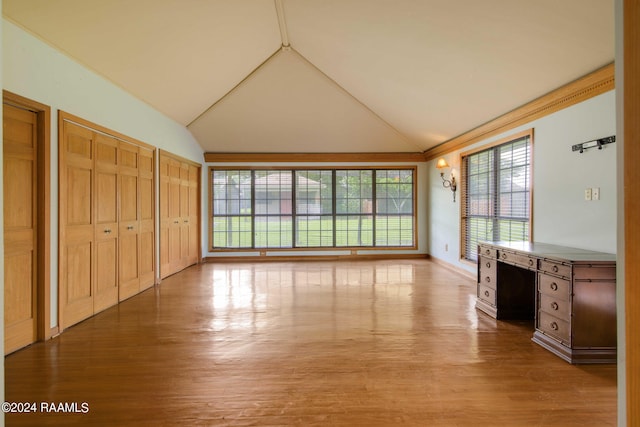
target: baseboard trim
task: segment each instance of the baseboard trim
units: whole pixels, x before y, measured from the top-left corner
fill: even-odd
[[[221,263],[262,262],[284,262],[307,261],[344,261],[367,260],[390,260],[413,259],[428,259],[428,254],[348,254],[346,255],[311,255],[305,256],[301,255],[291,256],[232,256],[206,257],[202,260],[206,263]]]
[[[475,280],[477,279],[475,274],[457,266],[449,262],[439,258],[429,255],[428,258],[435,263],[441,266],[466,277],[467,278]]]

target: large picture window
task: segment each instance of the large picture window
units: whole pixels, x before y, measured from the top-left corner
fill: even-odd
[[[532,131],[527,131],[489,148],[462,155],[462,214],[463,258],[472,261],[477,261],[477,245],[479,241],[530,241],[531,183],[531,157]]]
[[[391,247],[415,247],[415,168],[397,169],[301,169],[278,170],[210,168],[211,190],[211,246],[213,250],[238,249],[293,248]]]

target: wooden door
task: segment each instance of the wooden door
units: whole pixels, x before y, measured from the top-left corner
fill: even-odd
[[[3,109],[4,224],[4,290],[5,354],[35,342],[37,337],[37,196],[37,113],[4,104]]]
[[[169,158],[161,154],[159,162],[159,189],[160,241],[160,277],[163,278],[171,274],[170,265],[169,248],[170,246],[169,239],[171,219],[169,215],[169,200],[170,188],[169,165]]]
[[[169,203],[168,207],[169,219],[168,247],[169,265],[169,272],[174,273],[182,269],[181,233],[182,229],[180,202],[181,192],[181,180],[180,173],[181,167],[180,162],[174,159],[169,159],[169,184],[168,199]]]
[[[200,165],[165,152],[161,152],[159,161],[160,165],[159,175],[160,179],[159,203],[160,207],[160,276],[164,278],[183,269],[188,266],[198,263],[200,258],[199,217],[200,203]]]
[[[187,220],[189,228],[188,229],[188,243],[187,266],[199,263],[200,251],[200,228],[199,224],[200,196],[200,188],[199,184],[200,180],[200,167],[193,165],[189,165],[188,198],[188,215]]]
[[[92,286],[94,274],[93,267],[94,249],[93,188],[93,131],[72,123],[64,121],[62,125],[64,127],[61,151],[60,189],[60,258],[59,273],[60,281],[59,285],[60,329],[79,322],[93,314],[93,291]]]
[[[155,281],[155,239],[154,190],[154,151],[147,148],[139,147],[139,195],[140,205],[139,258],[140,280],[140,290],[146,289],[154,285]]]
[[[118,199],[118,141],[114,138],[100,134],[95,134],[95,178],[96,184],[95,193],[96,197],[95,206],[96,217],[95,222],[95,269],[96,273],[95,280],[94,314],[116,304],[118,300],[118,211],[117,207]]]
[[[139,250],[139,234],[140,230],[139,217],[139,150],[137,146],[120,141],[119,148],[119,251],[119,300],[121,301],[138,293],[140,289]]]
[[[190,236],[189,227],[189,198],[190,194],[189,181],[189,164],[183,161],[180,165],[180,202],[179,211],[180,233],[180,270],[189,266],[189,240]]]

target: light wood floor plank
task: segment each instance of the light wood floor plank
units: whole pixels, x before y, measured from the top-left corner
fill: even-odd
[[[474,309],[475,281],[426,260],[387,261],[208,264],[193,267],[164,280],[161,284],[71,328],[53,340],[35,344],[5,359],[6,400],[16,402],[86,402],[90,408],[87,414],[6,414],[7,425],[207,425],[250,426],[301,425],[372,426],[410,425],[441,426],[614,426],[616,422],[616,365],[572,366],[532,342],[532,323],[495,321]]]

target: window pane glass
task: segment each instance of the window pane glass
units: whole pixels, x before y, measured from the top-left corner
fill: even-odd
[[[251,236],[252,238],[252,230],[251,217],[227,216],[223,217],[214,217],[213,222],[213,243],[214,247],[223,248],[250,248],[252,245]]]
[[[413,216],[402,216],[398,215],[394,216],[378,215],[376,218],[376,246],[413,246]]]
[[[292,217],[288,216],[255,216],[255,248],[288,248],[292,247]]]
[[[382,170],[376,172],[376,214],[409,214],[413,213],[413,179],[412,174],[408,174],[403,170]]]
[[[342,216],[336,216],[336,246],[373,246],[373,217],[370,215],[356,215]]]

